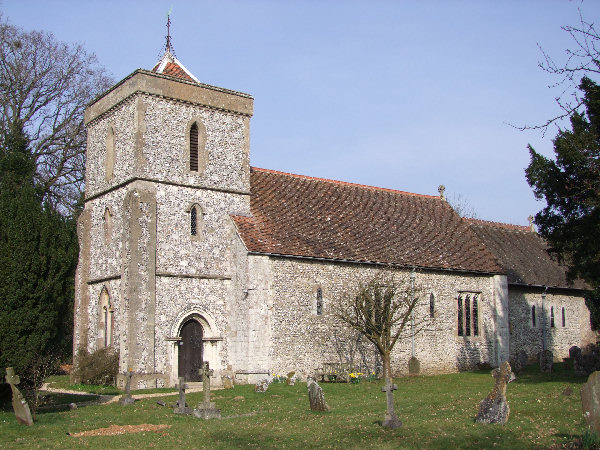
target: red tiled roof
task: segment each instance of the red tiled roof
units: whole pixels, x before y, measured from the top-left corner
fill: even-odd
[[[492,254],[470,228],[445,201],[436,196],[421,195],[381,188],[252,168],[251,173],[251,217],[241,216],[233,217],[241,237],[250,252],[362,262],[373,262],[425,268],[458,270],[474,272],[501,273],[501,268]]]
[[[586,289],[585,283],[580,280],[576,280],[571,284],[567,281],[566,268],[558,264],[547,252],[547,243],[535,232],[526,227],[472,219],[466,219],[473,230],[497,258],[507,275],[509,284]]]
[[[195,80],[190,77],[179,65],[174,62],[167,62],[165,67],[161,73],[165,75],[171,76],[190,81],[194,82]],[[152,70],[152,72],[157,72],[158,68],[160,64],[157,64]]]

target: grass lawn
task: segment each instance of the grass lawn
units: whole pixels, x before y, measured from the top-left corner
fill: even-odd
[[[0,411],[0,448],[69,448],[92,447],[117,448],[235,448],[239,447],[262,448],[478,448],[560,448],[580,438],[586,428],[581,411],[580,388],[586,378],[576,377],[559,364],[553,374],[542,374],[534,367],[508,386],[507,395],[511,411],[507,425],[487,425],[474,423],[479,403],[492,388],[493,380],[488,371],[434,376],[395,379],[399,389],[395,393],[396,410],[404,426],[395,430],[382,429],[379,425],[385,411],[385,399],[381,382],[353,384],[322,384],[331,412],[313,412],[309,409],[305,383],[289,386],[274,383],[265,394],[253,393],[253,386],[237,386],[232,390],[213,391],[213,397],[224,418],[220,420],[203,421],[190,416],[175,415],[170,408],[158,405],[157,400],[173,403],[177,397],[148,398],[126,407],[115,404],[82,407],[74,410],[39,413],[34,427],[19,426],[11,411]],[[158,430],[112,436],[73,437],[68,434],[117,425],[136,425],[141,424],[163,424],[169,427]],[[202,393],[187,395],[188,403],[193,406],[202,400]],[[568,386],[574,392],[570,395],[562,395]]]

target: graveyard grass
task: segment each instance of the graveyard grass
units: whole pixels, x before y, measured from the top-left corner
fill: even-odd
[[[552,374],[541,374],[537,368],[532,366],[514,382],[508,385],[507,396],[511,411],[508,423],[504,425],[479,424],[474,422],[479,403],[489,392],[494,383],[489,371],[430,376],[420,376],[394,379],[399,388],[394,394],[397,414],[404,424],[401,428],[393,430],[384,429],[379,425],[384,416],[385,400],[381,381],[352,384],[321,383],[331,412],[310,412],[305,382],[290,386],[280,383],[271,385],[266,393],[253,393],[253,385],[237,386],[232,390],[215,390],[211,398],[221,410],[223,419],[203,421],[190,416],[175,415],[171,408],[158,405],[157,399],[172,405],[176,400],[176,396],[143,399],[128,407],[117,404],[85,406],[72,410],[38,413],[35,426],[27,427],[18,425],[11,410],[0,411],[0,448],[69,448],[92,447],[117,448],[172,448],[176,447],[199,448],[320,448],[486,448],[494,446],[501,448],[562,448],[580,440],[586,429],[581,410],[580,388],[586,377],[574,377],[561,363]],[[67,434],[119,425],[136,425],[141,424],[162,424],[170,426],[156,431],[107,436],[74,437]],[[202,401],[202,392],[187,395],[188,405],[193,406]],[[562,394],[568,386],[573,390],[571,395]]]

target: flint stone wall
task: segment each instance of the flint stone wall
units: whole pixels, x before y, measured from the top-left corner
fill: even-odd
[[[544,305],[546,317],[546,347],[553,352],[554,361],[561,361],[569,356],[569,348],[575,345],[582,348],[591,343],[596,343],[595,334],[591,329],[589,311],[582,296],[566,290],[561,292],[551,291],[547,293]],[[509,286],[510,334],[510,354],[513,359],[520,350],[526,351],[530,363],[536,362],[536,356],[542,349],[542,327],[543,323],[541,289],[531,289]],[[532,318],[532,308],[535,304],[536,314],[536,324],[534,328]],[[554,307],[554,328],[551,327],[551,307]],[[565,327],[562,326],[562,307],[565,307]]]
[[[271,322],[271,372],[284,374],[293,369],[302,376],[313,375],[315,369],[327,362],[343,362],[366,363],[371,370],[378,365],[375,349],[372,344],[359,339],[356,333],[349,332],[335,316],[335,307],[342,299],[345,292],[351,292],[360,280],[365,281],[370,279],[380,270],[374,266],[271,257],[270,262],[273,279],[271,292],[273,303]],[[421,361],[421,371],[428,374],[450,372],[475,367],[478,362],[488,362],[494,365],[498,348],[496,340],[494,290],[494,276],[472,275],[429,271],[417,273],[415,286],[420,290],[423,299],[416,312],[416,317],[426,317],[428,331],[423,331],[415,337],[416,357]],[[479,299],[479,336],[461,337],[457,335],[457,296],[460,291],[482,292]],[[392,358],[392,371],[398,375],[408,374],[408,362],[411,356],[410,327],[407,327],[401,342],[396,345]],[[323,315],[316,315],[316,289],[321,287],[323,294]],[[434,319],[429,318],[429,293],[435,294],[435,304]],[[397,276],[408,286],[410,270],[397,270]]]

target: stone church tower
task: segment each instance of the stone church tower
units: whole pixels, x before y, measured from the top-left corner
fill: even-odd
[[[243,311],[235,302],[249,302],[247,289],[239,284],[244,277],[245,263],[235,248],[240,245],[230,215],[248,215],[250,206],[249,129],[254,100],[249,95],[199,83],[176,58],[168,45],[165,54],[152,71],[137,70],[100,97],[86,109],[85,120],[88,130],[85,208],[79,220],[80,257],[76,278],[74,352],[86,347],[89,351],[111,346],[120,353],[120,371],[133,370],[135,386],[159,387],[173,384],[180,375],[191,381],[198,380],[197,370],[202,360],[209,361],[211,368],[220,370],[244,357],[248,335],[235,324],[248,324]]]

